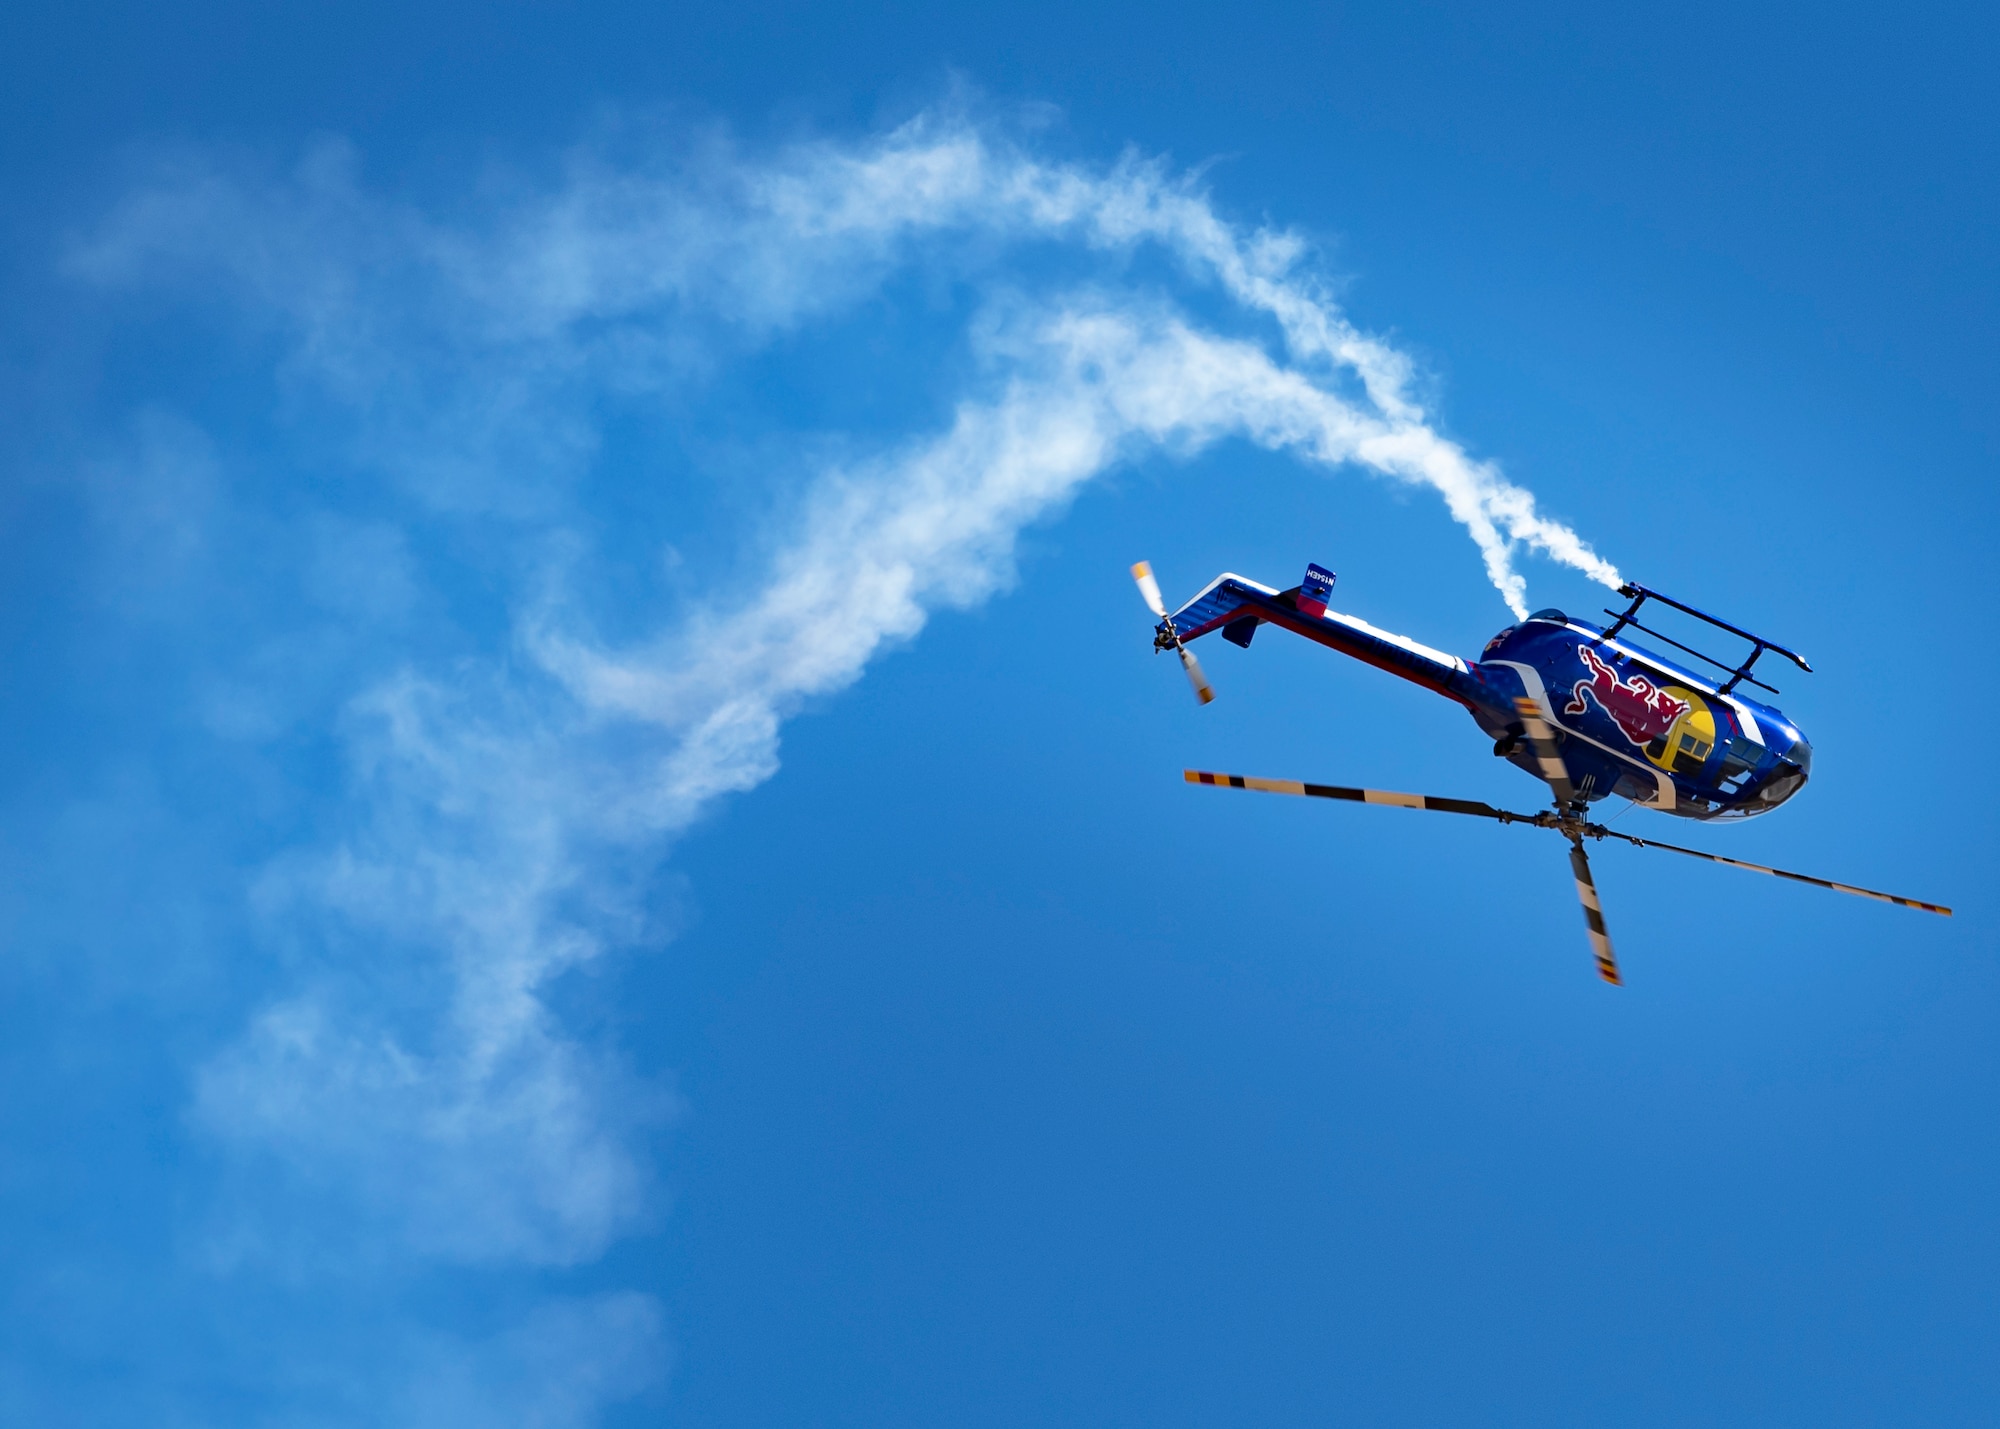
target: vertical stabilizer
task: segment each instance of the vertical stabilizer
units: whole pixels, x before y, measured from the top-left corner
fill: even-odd
[[[1300,611],[1316,618],[1324,617],[1336,578],[1335,573],[1316,564],[1309,564],[1297,596],[1297,606]]]

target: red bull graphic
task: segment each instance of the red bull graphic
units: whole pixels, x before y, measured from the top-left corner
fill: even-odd
[[[1643,747],[1663,738],[1678,718],[1690,709],[1689,701],[1663,691],[1637,673],[1622,682],[1612,668],[1589,645],[1580,645],[1576,650],[1591,677],[1576,682],[1564,713],[1572,717],[1586,713],[1588,706],[1586,695],[1591,696],[1633,744]]]

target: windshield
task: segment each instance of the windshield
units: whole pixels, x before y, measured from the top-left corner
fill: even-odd
[[[1754,801],[1764,809],[1775,808],[1796,793],[1807,782],[1808,774],[1805,768],[1788,758],[1779,762],[1776,769],[1764,779],[1754,793]],[[1805,757],[1811,757],[1808,750]]]

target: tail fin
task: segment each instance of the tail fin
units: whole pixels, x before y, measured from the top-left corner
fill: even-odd
[[[1297,595],[1297,606],[1303,612],[1314,617],[1324,617],[1337,574],[1316,564],[1309,564]]]

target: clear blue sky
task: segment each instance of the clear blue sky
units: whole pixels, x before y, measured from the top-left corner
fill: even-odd
[[[0,22],[0,848],[0,1423],[44,1426],[960,1426],[1984,1424],[2000,1402],[2000,1020],[1988,620],[2000,434],[2000,27],[1989,7],[1572,7],[711,5],[14,6]],[[1490,496],[1508,482],[1622,571],[1794,644],[1818,672],[1776,681],[1818,751],[1812,787],[1754,825],[1693,830],[1638,811],[1620,826],[1959,906],[1949,922],[1637,851],[1603,850],[1598,873],[1629,986],[1595,981],[1560,846],[1517,830],[1187,789],[1184,764],[1532,804],[1538,792],[1443,701],[1279,634],[1204,653],[1222,698],[1198,710],[1150,635],[1125,567],[1148,556],[1177,600],[1225,568],[1286,586],[1314,559],[1340,572],[1336,607],[1468,656],[1511,617],[1437,485]],[[1604,591],[1525,547],[1510,555],[1532,602],[1594,612]],[[1309,435],[1349,421],[1429,442],[1412,466]],[[1290,300],[1370,340],[1332,356],[1278,321]]]

